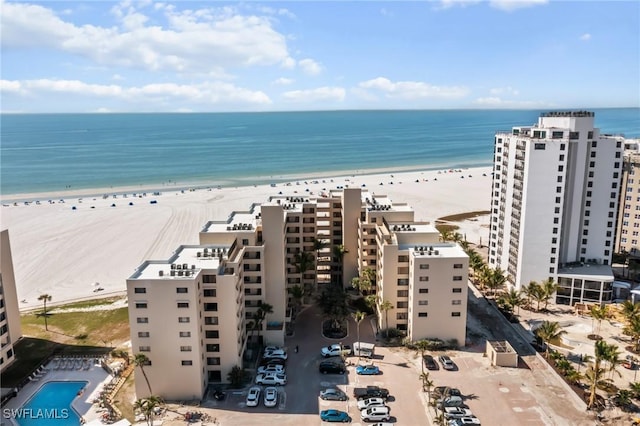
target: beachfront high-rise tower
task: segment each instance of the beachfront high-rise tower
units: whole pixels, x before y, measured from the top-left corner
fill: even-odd
[[[556,303],[573,305],[578,302],[608,302],[612,300],[613,280],[611,261],[614,250],[615,227],[622,168],[623,143],[620,137],[602,135],[594,125],[594,113],[586,111],[544,112],[533,126],[518,126],[509,131],[498,132],[495,137],[494,164],[492,185],[489,248],[489,265],[506,271],[510,285],[520,290],[532,281],[555,280],[560,286],[556,298]]]
[[[0,372],[7,367],[16,359],[15,354],[14,345],[22,336],[17,294],[8,230],[3,230],[0,234],[0,344],[1,348],[0,353]]]

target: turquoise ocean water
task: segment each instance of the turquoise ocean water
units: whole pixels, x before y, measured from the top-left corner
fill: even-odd
[[[509,129],[513,126],[535,124],[541,110],[447,110],[443,111],[363,111],[185,114],[1,114],[0,191],[4,197],[9,194],[142,185],[160,188],[166,184],[176,185],[205,184],[226,186],[276,181],[283,176],[303,177],[321,173],[360,173],[370,169],[465,167],[491,165],[495,131]],[[640,109],[594,109],[596,126],[604,133],[640,137]]]

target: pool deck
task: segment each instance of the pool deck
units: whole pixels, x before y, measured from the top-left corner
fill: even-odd
[[[61,364],[60,360],[65,359],[69,360],[73,358],[55,358],[45,366],[46,372],[38,378],[31,381],[20,390],[17,395],[8,402],[4,408],[9,409],[17,409],[21,407],[46,383],[60,381],[86,381],[87,383],[81,395],[73,400],[72,405],[73,409],[87,422],[101,418],[102,414],[99,407],[93,402],[99,395],[102,390],[111,380],[113,376],[103,369],[98,358],[93,357],[87,364],[83,364],[79,361],[73,361],[74,369],[55,369]],[[12,419],[6,419],[3,415],[1,424],[17,426],[17,423]],[[89,365],[89,369],[84,369],[83,365]],[[84,358],[76,358],[80,360]],[[80,365],[80,369],[76,368]]]

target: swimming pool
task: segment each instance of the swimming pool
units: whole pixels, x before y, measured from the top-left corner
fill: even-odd
[[[87,381],[52,381],[44,384],[17,412],[15,416],[18,426],[76,426],[80,425],[80,417],[71,406],[72,401],[77,397],[87,384]]]

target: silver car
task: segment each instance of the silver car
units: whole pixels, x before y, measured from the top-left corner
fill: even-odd
[[[251,407],[255,407],[259,405],[260,394],[261,392],[261,388],[257,386],[255,386],[250,388],[246,398],[246,406]]]

